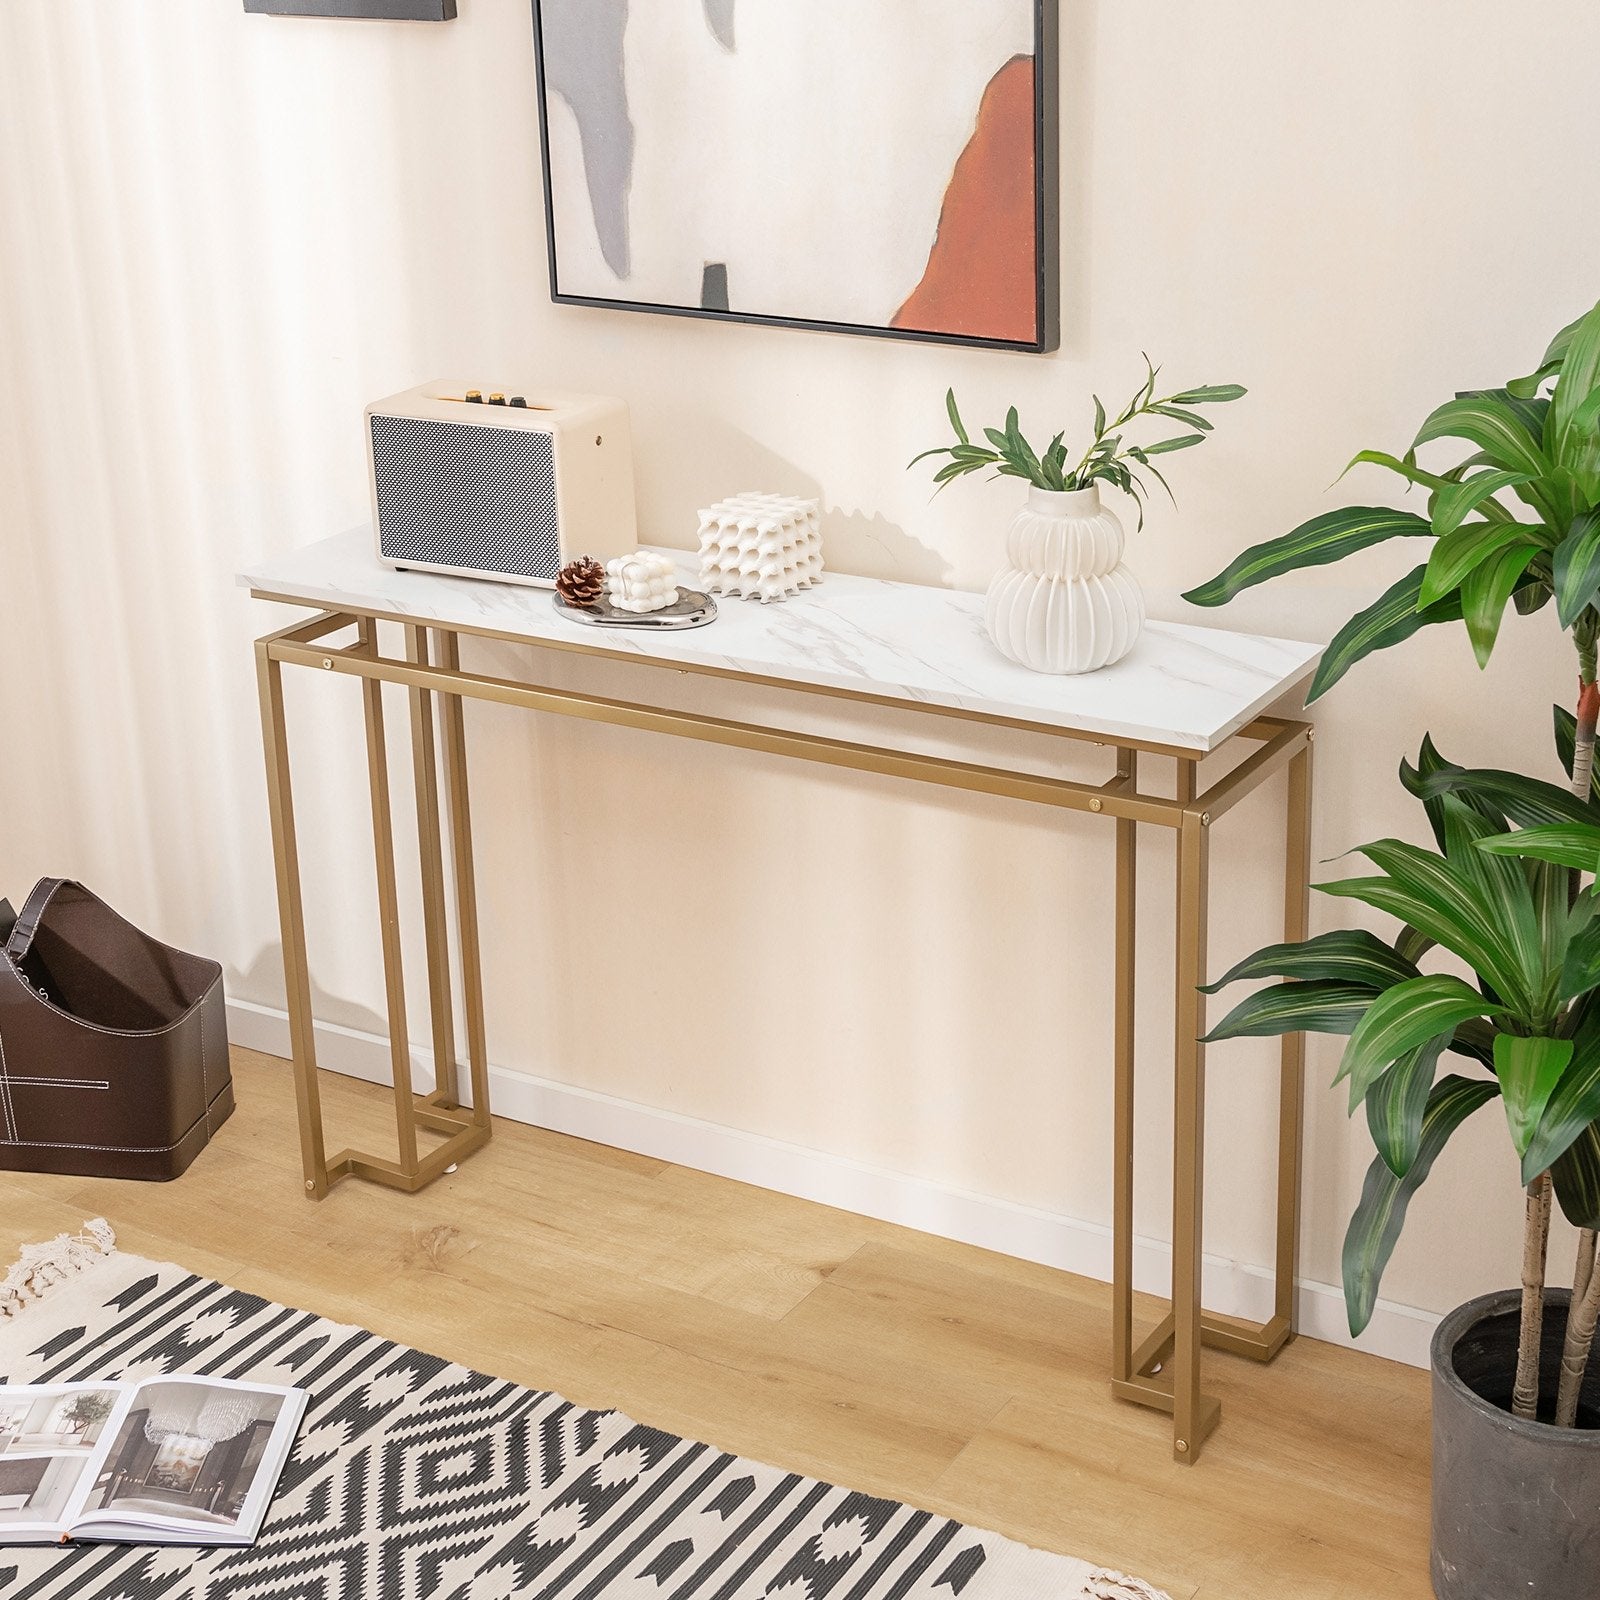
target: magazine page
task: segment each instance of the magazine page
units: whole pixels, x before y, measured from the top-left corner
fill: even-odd
[[[0,1387],[0,1546],[52,1542],[64,1538],[73,1515],[104,1460],[128,1400],[122,1386],[103,1384]]]
[[[294,1440],[308,1396],[301,1390],[194,1376],[172,1376],[145,1380],[134,1385],[113,1440],[104,1452],[89,1493],[71,1528],[72,1537],[126,1542],[218,1545],[251,1543],[255,1538]]]

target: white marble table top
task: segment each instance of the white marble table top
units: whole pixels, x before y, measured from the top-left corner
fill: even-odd
[[[370,530],[359,528],[245,568],[237,581],[262,598],[424,623],[430,626],[801,686],[813,685],[881,700],[955,708],[982,717],[1016,720],[1141,744],[1202,752],[1214,749],[1311,673],[1320,646],[1199,626],[1151,621],[1131,655],[1110,668],[1079,676],[1045,676],[1012,664],[996,651],[982,629],[982,595],[964,591],[829,573],[818,587],[781,603],[721,600],[718,621],[699,629],[671,632],[587,628],[556,615],[549,590],[386,568],[376,559]],[[697,583],[697,557],[672,549],[685,585]]]

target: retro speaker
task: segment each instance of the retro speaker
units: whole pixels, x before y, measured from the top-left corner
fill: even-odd
[[[629,416],[624,402],[610,398],[529,390],[507,396],[443,382],[421,386],[366,407],[365,420],[377,548],[381,560],[391,566],[551,587],[563,563],[585,553],[603,560],[635,550],[637,541]]]

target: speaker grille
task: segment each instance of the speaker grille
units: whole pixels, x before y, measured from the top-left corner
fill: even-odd
[[[551,437],[542,432],[375,414],[371,420],[374,470],[382,554],[391,561],[424,563],[553,580],[561,565]]]

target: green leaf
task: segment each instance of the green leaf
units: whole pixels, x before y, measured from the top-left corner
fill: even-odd
[[[1570,780],[1572,775],[1575,756],[1576,730],[1576,718],[1573,712],[1558,703],[1552,706],[1555,740],[1559,759]],[[1597,763],[1591,781],[1591,797],[1600,802],[1600,763]]]
[[[1375,998],[1349,1039],[1335,1082],[1350,1079],[1350,1109],[1353,1114],[1378,1076],[1400,1058],[1441,1034],[1447,1040],[1459,1024],[1469,1019],[1502,1012],[1463,980],[1447,974],[1431,974],[1398,983]]]
[[[1520,420],[1540,449],[1545,450],[1545,429],[1551,403],[1547,398],[1536,396],[1516,396],[1508,387],[1459,391],[1457,400],[1482,400],[1504,409]],[[1494,465],[1492,461],[1482,460],[1471,463],[1478,465]]]
[[[1452,1051],[1477,1061],[1492,1071],[1493,1057],[1493,1043],[1498,1031],[1491,1023],[1482,1019],[1471,1019],[1457,1028],[1448,1048]]]
[[[1157,403],[1150,408],[1151,414],[1158,415],[1180,422],[1201,432],[1214,432],[1214,424],[1199,412],[1166,403]]]
[[[1503,489],[1530,481],[1528,474],[1511,470],[1499,469],[1468,477],[1439,489],[1432,508],[1432,522],[1435,533],[1442,538],[1455,530],[1469,515]]]
[[[1502,1033],[1495,1039],[1494,1060],[1511,1134],[1519,1157],[1526,1153],[1556,1086],[1573,1055],[1573,1042],[1569,1039],[1518,1036]]]
[[[1504,401],[1482,394],[1471,394],[1444,403],[1427,418],[1417,436],[1413,448],[1435,439],[1450,437],[1463,439],[1478,446],[1494,466],[1535,479],[1549,472],[1550,464],[1522,416]]]
[[[1203,993],[1211,994],[1234,982],[1267,977],[1319,980],[1368,986],[1375,991],[1420,975],[1415,964],[1366,930],[1335,930],[1300,942],[1270,945],[1245,958],[1213,984],[1200,986]]]
[[[1359,464],[1373,464],[1384,468],[1404,478],[1408,483],[1438,492],[1449,488],[1458,480],[1450,476],[1432,473],[1417,466],[1413,453],[1408,452],[1407,457],[1399,458],[1390,453],[1374,450],[1359,451],[1340,475],[1341,479]]]
[[[1402,841],[1384,839],[1363,846],[1363,852],[1411,899],[1414,913],[1403,920],[1434,934],[1444,947],[1454,950],[1499,997],[1525,1015],[1531,1011],[1545,976],[1540,945],[1532,915],[1531,895],[1524,883],[1521,903],[1502,901],[1481,871],[1487,859],[1461,840],[1470,812],[1452,798],[1445,801],[1446,854],[1442,856]]]
[[[1426,568],[1419,565],[1385,592],[1377,601],[1351,619],[1336,635],[1322,655],[1307,694],[1308,704],[1323,696],[1354,664],[1368,655],[1404,641],[1425,626],[1461,619],[1463,609],[1459,595],[1450,595],[1421,610],[1417,604]]]
[[[1518,963],[1515,945],[1508,939],[1494,907],[1489,904],[1473,880],[1460,867],[1431,852],[1393,839],[1377,841],[1362,849],[1388,876],[1343,880],[1315,886],[1322,894],[1358,900],[1397,917],[1462,958],[1505,1002],[1526,1015],[1533,1007],[1533,986]]]
[[[1560,372],[1562,362],[1558,360],[1544,363],[1534,373],[1508,381],[1507,390],[1512,396],[1525,399],[1534,397],[1544,382]]]
[[[1099,396],[1095,394],[1093,398],[1094,406],[1094,435],[1097,439],[1104,435],[1106,424],[1106,413],[1104,405]]]
[[[1236,1007],[1202,1041],[1209,1043],[1231,1038],[1274,1036],[1298,1032],[1351,1034],[1374,999],[1374,991],[1367,985],[1311,981],[1295,981],[1266,988],[1250,995]]]
[[[1236,384],[1205,386],[1170,396],[1170,402],[1179,405],[1232,402],[1243,397],[1248,393],[1246,387]]]
[[[1591,897],[1576,910],[1575,925],[1567,941],[1562,956],[1558,998],[1563,1002],[1570,1002],[1581,998],[1600,986],[1600,920],[1593,915],[1594,902]]]
[[[1563,788],[1536,778],[1497,769],[1467,769],[1447,763],[1432,773],[1420,773],[1402,766],[1402,779],[1408,789],[1424,802],[1454,791],[1473,801],[1482,809],[1491,806],[1519,828],[1532,829],[1554,824],[1600,822],[1600,811]]]
[[[1365,1101],[1370,1134],[1384,1163],[1397,1178],[1405,1178],[1416,1158],[1421,1140],[1423,1118],[1440,1057],[1451,1036],[1443,1035],[1424,1043],[1395,1062],[1369,1089]]]
[[[1556,1195],[1564,1215],[1577,1228],[1600,1229],[1600,1128],[1592,1122],[1582,1128],[1565,1152],[1550,1165]]]
[[[1383,1273],[1403,1227],[1410,1199],[1426,1180],[1438,1156],[1463,1121],[1499,1092],[1497,1083],[1451,1075],[1440,1081],[1429,1094],[1416,1154],[1404,1178],[1397,1178],[1380,1156],[1369,1168],[1361,1197],[1347,1229],[1343,1252],[1343,1275],[1350,1330],[1358,1336],[1370,1322]]]
[[[1439,778],[1440,774],[1460,775],[1466,770],[1442,757],[1429,734],[1425,734],[1420,748],[1417,768],[1402,758],[1399,773],[1402,786],[1422,802],[1439,849],[1443,853],[1445,846],[1445,797],[1452,793],[1459,794],[1465,802],[1493,822],[1501,832],[1509,823],[1504,811],[1470,786],[1440,787],[1425,781]]]
[[[1452,868],[1471,884],[1495,920],[1497,930],[1520,976],[1525,994],[1537,1005],[1547,993],[1552,960],[1528,873],[1513,860],[1479,850],[1478,843],[1499,833],[1499,824],[1471,808],[1458,794],[1444,797],[1445,855]]]
[[[960,442],[965,445],[970,443],[967,431],[960,416],[952,387],[947,392],[946,402],[948,415],[953,429]]]
[[[1537,545],[1519,542],[1502,549],[1480,564],[1463,580],[1460,591],[1463,613],[1475,657],[1480,668],[1486,666],[1491,656],[1501,623],[1512,593],[1539,549]]]
[[[1592,873],[1596,872],[1600,859],[1600,824],[1579,822],[1563,822],[1528,828],[1483,838],[1478,843],[1478,850],[1494,855],[1537,860]]]
[[[1600,438],[1591,414],[1586,422],[1580,414],[1589,398],[1600,386],[1600,304],[1595,305],[1570,332],[1559,378],[1553,393],[1545,440],[1552,460],[1580,477],[1593,476],[1600,467]]]
[[[1498,552],[1515,543],[1528,543],[1527,528],[1515,523],[1479,522],[1454,529],[1440,538],[1429,558],[1418,602],[1424,609],[1460,586],[1473,571]]]
[[[1351,507],[1322,514],[1279,538],[1247,549],[1216,577],[1183,595],[1195,605],[1214,606],[1224,604],[1244,589],[1291,571],[1332,563],[1355,552],[1396,537],[1432,537],[1431,523],[1417,514],[1384,507]]]
[[[1523,867],[1533,895],[1543,951],[1543,964],[1547,974],[1544,992],[1540,998],[1544,1016],[1552,1016],[1556,1005],[1561,1003],[1561,974],[1569,944],[1589,918],[1593,896],[1572,896],[1572,877],[1567,870],[1545,863],[1537,863]],[[1571,1026],[1562,1026],[1557,1030],[1565,1036],[1572,1034]]]
[[[1204,442],[1204,434],[1194,433],[1157,441],[1142,447],[1144,455],[1158,455],[1192,447]]]
[[[1560,372],[1575,334],[1586,318],[1580,316],[1560,330],[1548,346],[1539,368],[1531,375],[1511,381],[1506,387],[1511,394],[1524,398],[1534,395],[1544,380]]]
[[[1559,619],[1563,628],[1571,628],[1583,610],[1594,603],[1600,593],[1600,510],[1590,510],[1574,522],[1566,536],[1557,547],[1553,559],[1553,578]]]

